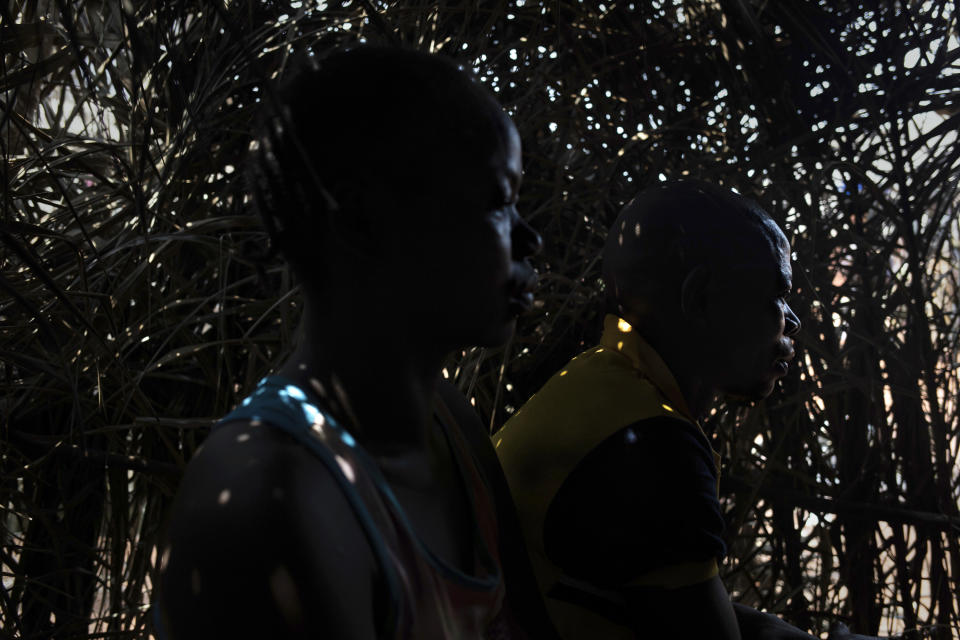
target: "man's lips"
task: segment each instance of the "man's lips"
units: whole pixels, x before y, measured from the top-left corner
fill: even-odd
[[[523,312],[528,310],[532,307],[534,299],[533,291],[522,291],[524,292],[517,293],[510,296],[508,303],[512,309]]]
[[[521,311],[527,311],[532,307],[534,299],[534,293],[538,280],[537,274],[531,270],[525,277],[520,277],[513,280],[513,286],[510,287],[509,304],[512,308]]]
[[[789,364],[794,358],[796,354],[792,347],[787,350],[782,351],[772,365],[776,372],[781,375],[786,375],[789,368]]]

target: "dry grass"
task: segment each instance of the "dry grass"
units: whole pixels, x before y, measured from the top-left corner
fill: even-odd
[[[728,406],[716,414],[726,459],[724,488],[733,559],[724,569],[737,597],[816,630],[838,616],[862,631],[913,629],[946,638],[959,622],[955,593],[960,589],[958,271],[957,19],[948,1],[877,10],[839,2],[650,2],[603,4],[514,0],[487,5],[382,1],[229,3],[14,0],[0,3],[0,147],[4,185],[0,225],[0,507],[2,514],[0,628],[14,638],[141,636],[150,628],[145,589],[157,568],[154,541],[180,470],[212,423],[288,350],[299,309],[283,268],[262,254],[263,233],[245,213],[238,174],[253,108],[293,51],[364,38],[441,51],[472,65],[514,114],[526,148],[522,210],[545,237],[540,303],[505,350],[466,352],[447,367],[493,427],[500,424],[560,365],[596,337],[600,312],[597,256],[607,224],[634,191],[665,176],[696,175],[757,196],[790,232],[797,255],[795,306],[804,321],[800,362],[776,396],[754,410]]]

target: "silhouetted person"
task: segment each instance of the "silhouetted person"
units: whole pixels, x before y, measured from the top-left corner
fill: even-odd
[[[698,423],[721,393],[755,401],[769,395],[795,355],[791,339],[800,325],[787,300],[793,284],[789,243],[779,228],[755,202],[719,187],[691,180],[660,185],[643,191],[621,211],[609,233],[603,257],[603,276],[610,305],[600,345],[577,356],[547,382],[493,438],[515,500],[538,579],[556,628],[564,639],[627,638],[811,638],[773,616],[732,603],[718,575],[717,561],[724,556],[723,521],[718,499],[719,458]]]
[[[536,638],[548,633],[532,624],[538,599],[522,600],[523,567],[509,566],[504,554],[527,561],[523,549],[509,548],[508,494],[487,434],[463,396],[439,379],[447,354],[469,345],[499,345],[511,334],[516,316],[530,306],[536,275],[526,259],[540,248],[540,237],[516,213],[521,175],[520,141],[514,125],[487,91],[450,61],[421,53],[364,47],[330,56],[284,85],[250,159],[251,194],[270,232],[300,283],[304,302],[300,344],[282,366],[219,423],[188,467],[170,517],[168,546],[162,550],[160,621],[171,638],[451,638],[518,637],[521,621]]]

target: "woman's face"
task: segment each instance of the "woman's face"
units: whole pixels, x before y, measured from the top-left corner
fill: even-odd
[[[503,343],[510,335],[516,317],[532,306],[536,275],[527,259],[541,248],[541,237],[519,216],[516,206],[522,174],[520,139],[512,123],[504,114],[498,135],[492,133],[495,142],[485,152],[453,148],[449,157],[437,162],[428,188],[431,193],[417,200],[417,209],[392,229],[395,266],[391,278],[400,277],[405,286],[397,290],[397,304],[410,321],[408,330],[444,349],[452,349],[470,345],[492,346]]]

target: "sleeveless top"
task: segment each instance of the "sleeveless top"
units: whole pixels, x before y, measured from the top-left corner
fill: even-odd
[[[461,475],[475,521],[477,534],[473,547],[477,575],[469,575],[447,564],[433,553],[419,538],[375,461],[333,417],[311,401],[301,388],[280,376],[269,376],[262,379],[255,390],[233,411],[220,420],[217,425],[239,421],[257,422],[281,430],[305,447],[321,462],[339,485],[364,533],[386,587],[389,601],[386,613],[376,624],[378,637],[399,639],[414,638],[454,639],[483,638],[495,639],[517,637],[503,609],[504,590],[497,550],[497,522],[492,499],[465,441],[448,410],[441,404],[437,410],[437,418]]]

